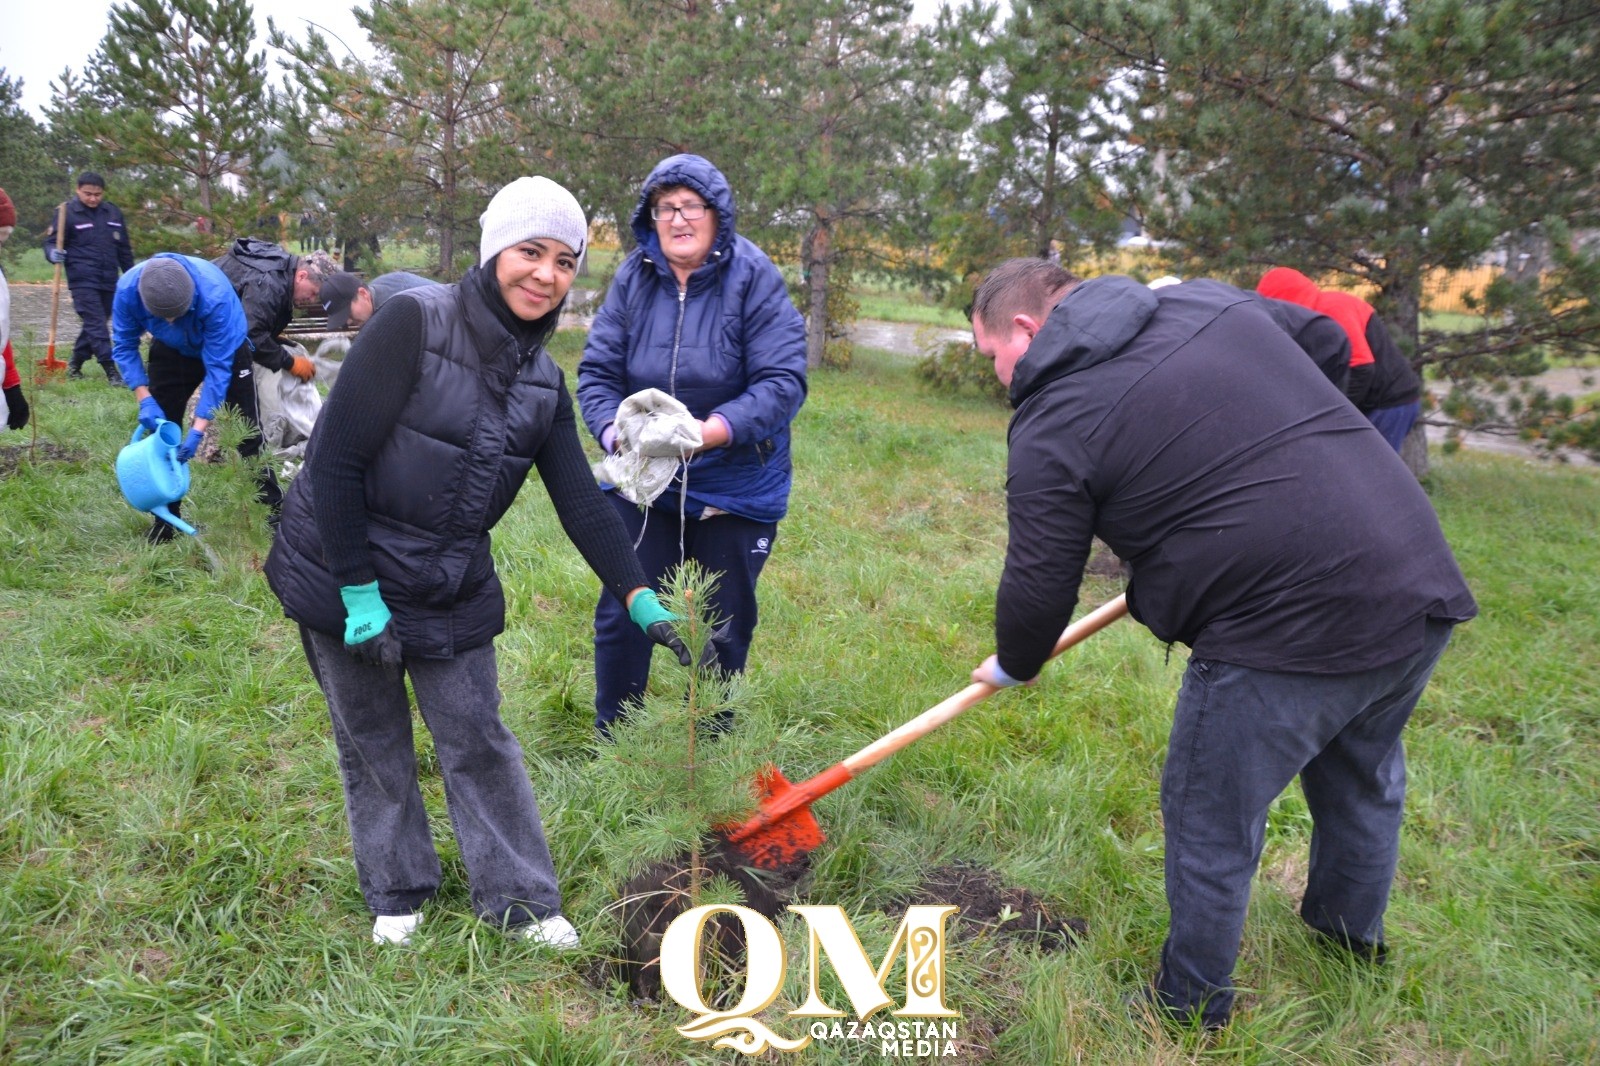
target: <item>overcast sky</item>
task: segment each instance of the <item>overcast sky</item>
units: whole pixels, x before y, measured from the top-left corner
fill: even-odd
[[[81,75],[87,60],[105,35],[109,20],[110,0],[5,0],[6,14],[0,37],[0,64],[10,78],[23,78],[23,107],[40,119],[51,95],[50,84],[68,66]],[[341,0],[256,0],[257,48],[265,48],[268,15],[293,38],[304,39],[310,21],[320,26],[339,55],[339,38],[363,57],[370,55],[365,38],[350,12],[355,4]],[[915,0],[914,9],[917,20],[930,19],[942,0]],[[268,54],[269,69],[276,75],[275,55]]]

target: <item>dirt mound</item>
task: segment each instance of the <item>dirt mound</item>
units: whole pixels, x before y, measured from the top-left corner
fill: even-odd
[[[689,908],[692,868],[688,855],[650,865],[625,884],[620,898],[623,932],[621,957],[617,962],[617,976],[626,982],[635,997],[650,1000],[659,998],[661,984],[659,962],[661,940],[672,920]],[[721,873],[738,886],[744,894],[745,905],[773,920],[782,912],[809,868],[809,858],[776,872],[755,868],[734,846],[719,840],[708,842],[701,855],[699,876],[704,882]],[[711,936],[705,950],[707,958],[720,958],[732,965],[745,954],[742,926],[736,921],[719,918],[710,923]]]
[[[1066,950],[1087,933],[1087,921],[1080,917],[1056,919],[1037,897],[1026,889],[1004,886],[995,871],[970,863],[955,863],[935,868],[910,897],[896,902],[899,908],[913,904],[954,904],[961,908],[951,928],[955,936],[966,938],[986,934],[1013,937],[1048,951]]]
[[[33,461],[39,463],[62,462],[79,462],[88,458],[87,453],[81,450],[62,447],[47,441],[40,441],[32,454]],[[0,445],[0,480],[4,480],[14,474],[21,463],[30,457],[30,447],[28,443],[14,444]]]

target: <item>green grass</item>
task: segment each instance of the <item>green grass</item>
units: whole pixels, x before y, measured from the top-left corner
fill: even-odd
[[[499,646],[506,719],[523,742],[567,899],[590,953],[559,959],[505,940],[474,920],[425,736],[422,779],[447,872],[418,950],[381,950],[368,943],[324,705],[258,568],[268,546],[241,466],[200,466],[186,510],[223,562],[213,574],[192,542],[145,547],[145,520],[120,501],[109,467],[134,415],[126,396],[93,381],[51,383],[35,398],[41,438],[76,457],[23,464],[0,484],[0,707],[0,1060],[21,1063],[401,1062],[656,1063],[743,1061],[677,1037],[678,1008],[640,1005],[587,977],[615,943],[609,914],[626,805],[607,803],[589,738],[593,577],[563,536],[539,485],[530,485],[495,535],[512,614]],[[1038,688],[998,696],[818,803],[828,834],[806,900],[844,905],[877,951],[893,924],[875,915],[933,864],[968,858],[1037,893],[1059,914],[1087,917],[1091,934],[1075,951],[1045,956],[987,939],[951,948],[948,1002],[962,1013],[964,1063],[1580,1063],[1600,1057],[1600,783],[1600,495],[1594,473],[1467,453],[1435,457],[1430,492],[1484,612],[1456,636],[1408,732],[1412,788],[1389,924],[1392,964],[1374,973],[1333,962],[1309,944],[1295,915],[1310,827],[1296,792],[1275,808],[1236,979],[1246,990],[1235,1025],[1213,1044],[1149,1033],[1122,1014],[1118,997],[1154,965],[1165,925],[1156,788],[1181,661],[1132,622],[1119,623],[1050,667]],[[765,578],[749,700],[786,727],[771,754],[793,779],[816,772],[958,689],[991,644],[992,596],[1003,552],[1004,411],[925,393],[901,361],[863,351],[849,375],[819,374],[795,430],[796,492]],[[879,1062],[877,1047],[811,1047],[789,1062]],[[787,996],[796,995],[804,945],[794,945]],[[1084,589],[1091,603],[1118,591],[1101,578]],[[562,359],[570,369],[581,337],[561,335]],[[8,460],[29,434],[0,439]]]
[[[1,263],[8,283],[48,283],[53,280],[55,267],[46,260],[43,252],[36,242],[31,243],[26,249],[19,252],[15,250],[17,234],[13,234],[13,239],[7,242],[5,262]]]

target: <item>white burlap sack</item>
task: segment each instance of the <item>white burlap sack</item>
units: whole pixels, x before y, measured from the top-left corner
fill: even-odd
[[[596,479],[614,484],[625,498],[640,506],[647,506],[665,491],[681,463],[685,463],[703,443],[698,422],[679,400],[653,387],[631,395],[620,403],[613,427],[615,432],[614,451],[594,467]]]

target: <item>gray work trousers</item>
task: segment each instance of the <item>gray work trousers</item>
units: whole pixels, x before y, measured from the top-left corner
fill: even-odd
[[[500,719],[496,659],[492,643],[440,660],[409,658],[398,668],[369,665],[350,656],[341,639],[301,628],[302,643],[316,679],[327,698],[337,749],[360,886],[370,910],[377,915],[410,914],[438,891],[442,867],[432,841],[418,777],[406,680],[409,675],[419,712],[431,735],[443,777],[447,808],[470,883],[474,913],[497,926],[509,927],[560,913],[560,892],[519,741]]]

